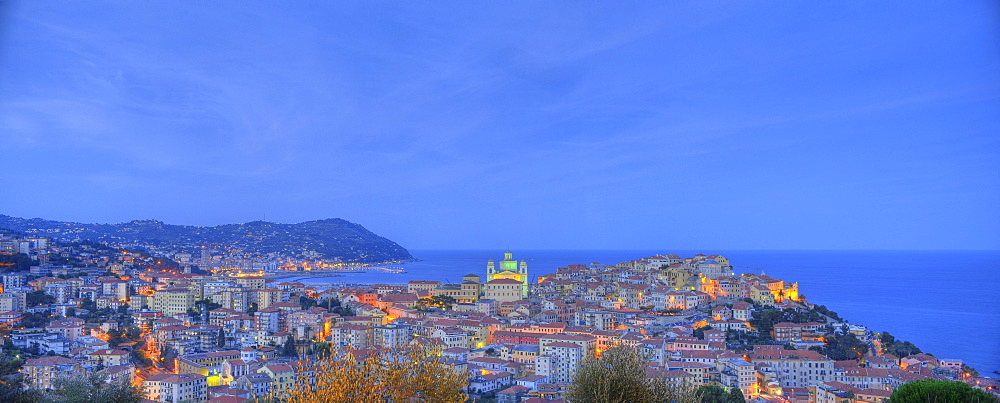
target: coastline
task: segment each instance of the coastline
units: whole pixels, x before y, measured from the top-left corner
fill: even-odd
[[[769,275],[798,283],[810,302],[827,306],[853,324],[864,324],[876,332],[887,331],[900,339],[910,341],[925,351],[943,357],[960,358],[986,376],[1000,369],[1000,345],[989,340],[1000,340],[1000,312],[991,310],[993,293],[989,285],[1000,281],[1000,271],[993,269],[993,262],[1000,261],[1000,251],[757,251],[721,250],[713,251],[728,257],[738,272],[752,272],[762,269]],[[366,272],[340,275],[323,282],[324,277],[296,272],[300,281],[310,285],[385,284],[404,284],[411,280],[460,281],[463,274],[484,272],[486,260],[498,256],[497,250],[415,250],[415,254],[422,258],[400,265],[408,272],[396,274]],[[665,252],[645,250],[526,250],[518,254],[527,258],[532,282],[539,276],[570,264],[597,262],[610,264]],[[703,251],[666,251],[672,253],[695,254]],[[928,294],[942,295],[936,300],[919,296]],[[281,277],[286,282],[294,277]]]

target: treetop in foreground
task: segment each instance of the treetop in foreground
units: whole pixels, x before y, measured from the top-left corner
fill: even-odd
[[[678,385],[672,384],[662,377],[647,376],[647,360],[635,347],[621,345],[606,350],[601,357],[590,356],[584,359],[574,376],[573,383],[568,392],[568,400],[577,403],[613,403],[617,402],[646,403],[672,402],[677,403],[693,403],[701,401],[691,385]]]
[[[292,388],[274,395],[272,400],[290,403],[350,402],[367,403],[406,402],[426,402],[457,403],[466,401],[467,397],[463,390],[467,383],[467,377],[464,371],[456,371],[435,356],[429,356],[418,350],[395,352],[375,350],[358,350],[353,353],[340,356],[329,356],[318,361],[311,367],[304,367]]]
[[[1000,402],[998,398],[985,391],[974,388],[967,384],[957,381],[945,381],[930,379],[923,379],[904,384],[895,391],[890,397],[890,402],[896,403],[919,402],[950,403],[970,403],[987,402],[991,403]]]

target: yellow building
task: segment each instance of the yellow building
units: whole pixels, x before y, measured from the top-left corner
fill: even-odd
[[[28,359],[23,366],[21,372],[27,377],[28,383],[32,388],[44,390],[52,388],[54,380],[59,377],[70,377],[82,375],[80,361],[58,356],[50,356],[36,359]]]
[[[266,279],[263,277],[237,277],[236,280],[236,284],[248,289],[262,289],[266,287]]]
[[[488,260],[487,265],[487,288],[490,283],[495,280],[515,280],[521,284],[520,295],[520,299],[527,299],[529,291],[528,280],[527,262],[523,259],[519,262],[512,258],[512,254],[509,250],[504,253],[504,260],[499,262],[499,269],[493,259]]]
[[[178,403],[184,401],[202,401],[207,400],[208,394],[206,376],[198,374],[179,374],[163,373],[151,376],[143,381],[142,386],[147,398],[154,401]]]
[[[156,292],[153,298],[151,309],[159,311],[168,316],[184,313],[195,307],[195,295],[187,289],[181,288],[172,288]]]
[[[272,390],[280,393],[289,390],[294,384],[296,372],[294,368],[287,364],[274,364],[261,367],[257,372],[267,374],[273,381],[272,386]]]
[[[523,284],[517,280],[511,279],[496,279],[487,282],[484,288],[484,298],[496,301],[498,303],[511,302],[523,299]]]

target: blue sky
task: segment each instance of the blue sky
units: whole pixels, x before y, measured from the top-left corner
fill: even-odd
[[[208,225],[259,220],[294,222],[341,216],[411,248],[626,249],[1000,249],[1000,23],[997,2],[492,2],[48,2],[0,2],[0,184],[0,214],[88,222],[115,222],[151,218],[179,224]]]

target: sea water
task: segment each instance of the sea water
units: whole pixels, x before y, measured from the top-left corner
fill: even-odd
[[[660,254],[676,254],[687,258],[698,253],[723,255],[729,258],[737,273],[758,273],[761,269],[767,275],[790,282],[799,282],[800,292],[812,303],[825,305],[850,322],[867,326],[875,332],[888,331],[898,339],[911,341],[926,352],[942,358],[959,358],[989,377],[994,370],[1000,370],[1000,291],[1000,251],[784,251],[706,250],[700,251],[660,250],[514,250],[514,259],[526,259],[532,279],[570,264],[587,264],[594,262],[609,264]],[[435,280],[458,283],[465,274],[485,275],[486,260],[503,260],[503,250],[416,250],[411,252],[419,261],[402,264],[407,273],[394,274],[382,272],[349,273],[339,277],[307,276],[282,278],[283,281],[297,280],[308,284],[385,283],[405,283],[411,280]]]

